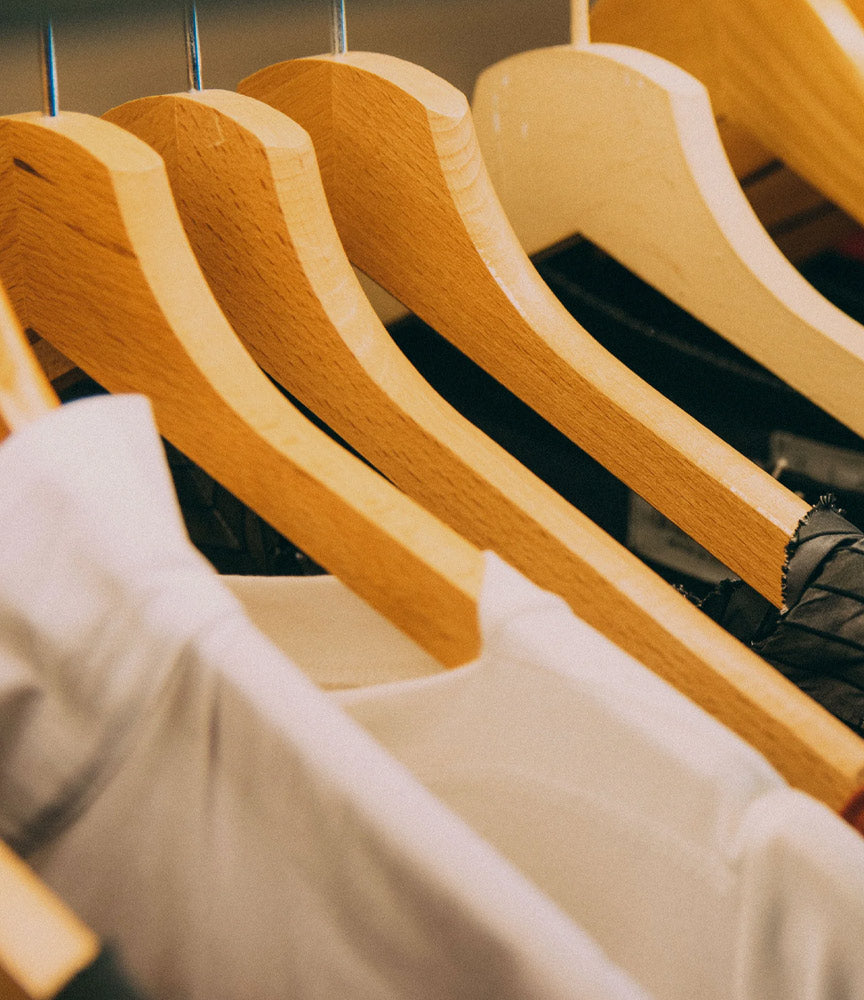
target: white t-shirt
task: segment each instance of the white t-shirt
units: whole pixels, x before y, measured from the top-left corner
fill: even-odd
[[[73,403],[15,434],[0,450],[0,832],[99,934],[116,942],[129,972],[153,998],[442,998],[569,998],[635,1000],[646,997],[555,904],[435,798],[249,624],[240,605],[186,538],[147,403],[138,397],[110,397]]]
[[[841,1000],[864,997],[864,839],[825,806],[790,788],[756,751],[573,615],[562,600],[541,591],[495,557],[488,555],[482,602],[484,647],[477,663],[446,673],[332,578],[228,580],[252,617],[315,681],[336,688],[372,685],[331,695],[374,737],[592,934],[610,957],[657,998],[746,998],[750,1000]]]

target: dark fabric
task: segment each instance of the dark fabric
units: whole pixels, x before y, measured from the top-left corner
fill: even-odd
[[[743,641],[858,734],[864,735],[864,535],[827,501],[813,508],[790,541],[784,587],[784,609],[778,613],[758,594],[739,580],[727,581],[699,604],[704,611]]]
[[[143,996],[131,983],[122,969],[113,950],[108,946],[102,950],[93,963],[78,973],[56,996],[56,1000],[143,1000]]]

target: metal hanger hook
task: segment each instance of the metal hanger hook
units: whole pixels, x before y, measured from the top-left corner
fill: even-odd
[[[344,54],[347,50],[347,40],[345,6],[344,0],[331,0],[331,50],[333,54]]]
[[[188,89],[194,91],[202,91],[202,80],[200,50],[200,40],[198,26],[196,0],[186,0],[184,7],[184,29],[186,48]]]
[[[57,117],[59,113],[59,104],[56,63],[52,20],[48,15],[41,17],[39,26],[40,38],[40,56],[44,115],[50,117]]]

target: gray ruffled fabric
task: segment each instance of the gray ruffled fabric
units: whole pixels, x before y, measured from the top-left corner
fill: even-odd
[[[864,735],[864,534],[842,516],[830,497],[823,498],[801,522],[787,549],[787,564],[783,585],[784,607],[780,612],[740,580],[725,581],[699,605],[707,614],[748,645],[858,734]]]

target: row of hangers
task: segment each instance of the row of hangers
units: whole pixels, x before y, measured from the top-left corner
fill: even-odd
[[[564,596],[574,611],[754,745],[793,783],[838,809],[863,782],[864,744],[443,402],[400,354],[367,301],[350,265],[357,265],[779,607],[786,545],[808,507],[795,496],[628,371],[571,318],[541,280],[516,236],[532,252],[578,232],[586,235],[861,434],[853,379],[864,352],[861,328],[818,296],[776,250],[750,210],[726,160],[705,88],[653,55],[588,42],[586,2],[573,1],[574,45],[517,56],[480,77],[472,116],[466,97],[429,72],[389,56],[347,51],[343,4],[334,3],[334,53],[274,65],[242,81],[237,92],[202,90],[194,5],[186,10],[189,93],[142,98],[97,118],[58,110],[50,24],[43,33],[44,111],[0,118],[0,274],[18,317],[3,299],[0,413],[10,431],[57,403],[29,352],[18,322],[53,345],[109,390],[142,392],[152,399],[160,432],[217,480],[450,667],[477,654],[481,548],[492,548],[537,583]],[[369,460],[381,476],[313,426],[265,377],[258,365]]]

